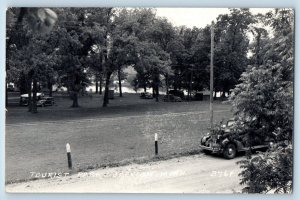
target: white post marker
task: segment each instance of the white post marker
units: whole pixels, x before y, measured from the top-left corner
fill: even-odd
[[[68,168],[71,169],[72,169],[72,163],[71,152],[71,148],[69,143],[67,143],[66,146],[67,156],[68,164]]]
[[[158,135],[159,134],[155,133],[155,155],[158,155]]]

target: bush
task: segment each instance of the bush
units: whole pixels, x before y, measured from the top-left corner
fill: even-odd
[[[246,160],[240,161],[241,166],[244,170],[240,174],[243,178],[241,183],[247,187],[243,188],[243,192],[248,193],[292,193],[293,167],[293,149],[291,144],[285,147],[279,146],[272,150],[253,157],[250,157]]]

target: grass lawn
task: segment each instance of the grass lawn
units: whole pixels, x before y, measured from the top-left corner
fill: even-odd
[[[52,107],[39,108],[39,113],[35,114],[28,113],[26,107],[9,107],[6,120],[6,183],[31,179],[31,172],[47,173],[52,172],[68,172],[65,148],[66,142],[71,144],[74,171],[81,170],[118,163],[130,162],[136,160],[151,160],[154,156],[154,132],[159,134],[159,156],[166,157],[176,154],[180,154],[198,150],[200,138],[208,132],[209,122],[209,102],[196,101],[190,102],[156,102],[152,100],[139,99],[138,95],[125,94],[123,98],[118,97],[110,101],[109,107],[101,108],[102,96],[96,95],[92,97],[83,97],[79,99],[80,108],[70,108],[71,102],[67,97],[56,97],[57,105]],[[232,117],[230,105],[216,102],[214,106],[215,110],[214,118],[215,122]]]

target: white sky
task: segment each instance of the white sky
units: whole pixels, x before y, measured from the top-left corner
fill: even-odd
[[[157,12],[157,16],[164,17],[165,17],[176,26],[179,26],[184,25],[190,28],[194,26],[199,27],[197,28],[202,28],[209,24],[214,20],[216,23],[216,18],[221,14],[226,14],[230,13],[229,9],[227,8],[156,8]],[[271,8],[251,8],[250,11],[254,14],[261,13],[265,13],[271,10]]]

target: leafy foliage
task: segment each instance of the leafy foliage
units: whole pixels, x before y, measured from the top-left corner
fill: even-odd
[[[265,54],[263,60],[262,65],[257,65],[249,66],[246,71],[242,75],[240,81],[232,91],[230,100],[233,105],[235,115],[237,120],[249,125],[244,127],[245,131],[251,133],[250,129],[254,129],[263,139],[272,133],[276,134],[279,147],[272,150],[261,156],[258,156],[242,162],[242,167],[244,170],[241,174],[243,177],[241,183],[246,185],[244,192],[259,193],[271,191],[278,192],[291,192],[292,188],[292,158],[293,110],[293,68],[294,64],[293,57],[294,48],[293,43],[293,32],[294,28],[293,19],[293,10],[280,9],[266,15],[265,23],[270,24],[274,32],[274,37],[270,39],[270,43],[264,47]],[[251,123],[247,123],[247,119],[255,119],[255,123]],[[285,169],[284,173],[281,169]],[[255,124],[255,127],[251,126]]]
[[[246,34],[250,24],[255,23],[254,18],[248,9],[231,9],[231,14],[219,15],[216,25],[216,30],[215,38],[216,42],[215,61],[214,85],[216,91],[228,92],[236,85],[241,74],[244,71],[248,61],[247,56],[249,41]]]
[[[243,188],[243,192],[248,193],[266,193],[270,192],[277,193],[290,193],[293,186],[292,182],[293,178],[293,174],[291,169],[293,168],[293,150],[292,145],[289,145],[285,147],[280,146],[275,149],[264,154],[255,156],[251,159],[240,161],[241,166],[244,170],[240,174],[243,178],[240,184],[246,184],[247,186]]]

